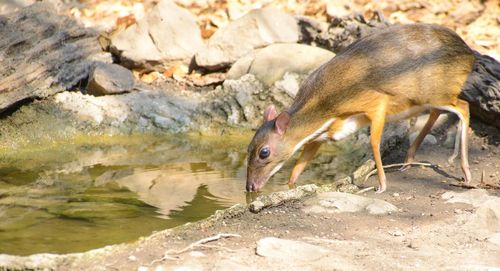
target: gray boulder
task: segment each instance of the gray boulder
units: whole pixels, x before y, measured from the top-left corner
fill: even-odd
[[[140,67],[149,68],[155,66],[166,66],[173,61],[188,61],[203,44],[201,33],[194,16],[184,9],[179,7],[170,0],[161,0],[146,17],[111,39],[111,44],[110,48],[113,53],[119,55],[124,65],[131,67]]]
[[[128,92],[132,90],[134,86],[134,79],[133,75],[131,71],[119,65],[103,63],[98,63],[92,73],[88,87],[88,93],[95,96],[98,96],[110,94],[118,94]]]
[[[299,38],[299,28],[296,20],[290,15],[276,9],[270,8],[253,10],[241,18],[230,23],[226,26],[218,31],[209,39],[207,44],[196,54],[195,58],[197,65],[210,70],[217,70],[228,66],[236,61],[241,57],[249,53],[254,49],[259,48],[275,43],[290,43],[297,42]]]
[[[307,45],[292,43],[283,43],[279,44],[273,44],[261,49],[257,49],[235,62],[227,74],[226,79],[237,79],[248,73],[252,74],[260,81],[267,86],[274,84],[274,82],[281,79],[287,73],[306,74],[333,58],[335,54],[327,50]]]

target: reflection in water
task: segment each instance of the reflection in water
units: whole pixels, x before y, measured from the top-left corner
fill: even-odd
[[[174,137],[148,137],[88,139],[78,143],[43,147],[10,153],[0,154],[0,253],[24,255],[45,252],[60,253],[77,252],[116,243],[132,241],[156,231],[204,218],[223,208],[246,201],[245,187],[245,153],[248,137],[240,139],[226,139]],[[320,158],[318,169],[332,168],[335,173],[354,166],[352,161],[341,163],[330,154],[329,159]],[[286,166],[265,188],[265,192],[287,189],[286,178],[289,171]],[[303,180],[312,179],[316,182],[329,181],[329,177],[318,179],[310,169],[302,176]]]
[[[227,177],[224,175],[236,175],[229,172],[224,172],[212,169],[205,163],[199,163],[195,164],[170,164],[152,169],[140,168],[108,171],[95,179],[95,185],[99,186],[110,182],[114,182],[137,194],[138,198],[149,205],[158,208],[157,212],[163,215],[162,217],[167,218],[172,211],[180,209],[194,199],[202,186],[213,201],[220,201],[220,205],[229,205],[239,202],[244,202],[245,198],[241,181],[234,177]]]

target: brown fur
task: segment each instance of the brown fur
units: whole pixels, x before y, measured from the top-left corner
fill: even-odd
[[[329,137],[342,127],[343,121],[350,116],[362,114],[361,122],[372,125],[372,137],[378,137],[374,133],[382,132],[386,117],[406,111],[411,108],[424,105],[434,107],[446,106],[456,108],[460,102],[458,98],[462,87],[472,69],[475,58],[472,51],[457,34],[446,28],[434,25],[414,24],[415,25],[391,26],[357,41],[312,73],[303,84],[290,108],[286,111],[291,117],[285,134],[279,138],[279,143],[266,140],[273,131],[273,119],[261,127],[249,147],[249,175],[258,175],[266,181],[272,168],[290,157],[293,153],[293,149],[299,142],[319,129],[328,119],[337,119],[328,129]],[[255,154],[261,145],[281,145],[266,163],[266,168],[258,170]],[[373,139],[374,155],[377,150],[375,145],[380,144],[379,140]],[[248,176],[247,182],[255,182],[256,177]],[[377,162],[377,167],[381,166],[381,162]]]

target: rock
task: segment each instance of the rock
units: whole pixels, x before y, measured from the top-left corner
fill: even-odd
[[[257,213],[264,208],[273,206],[277,206],[287,201],[296,200],[301,199],[307,196],[314,194],[319,187],[313,184],[308,184],[310,185],[305,185],[301,186],[285,191],[281,191],[269,194],[270,195],[264,195],[257,197],[257,199],[249,204],[249,210],[252,212]]]
[[[363,184],[365,179],[365,177],[369,172],[375,168],[375,162],[371,159],[368,160],[364,162],[364,163],[353,172],[353,184],[359,186]]]
[[[88,87],[88,93],[95,96],[107,95],[108,94],[118,94],[128,92],[132,90],[134,86],[134,78],[132,73],[130,70],[126,69],[119,65],[113,64],[100,63],[96,65],[96,66],[91,75]]]
[[[480,207],[486,202],[490,200],[494,200],[499,197],[491,196],[485,189],[472,189],[465,192],[459,193],[451,191],[446,192],[440,197],[448,203],[464,203],[472,205],[475,207]]]
[[[461,97],[469,102],[471,114],[485,122],[500,128],[500,100],[500,63],[494,59],[486,55],[481,55],[476,52],[476,61],[472,72],[469,76],[461,93]]]
[[[346,193],[336,192],[326,192],[318,194],[315,198],[306,201],[304,210],[305,212],[320,213],[334,213],[367,211],[371,214],[385,214],[398,211],[397,207],[385,201],[378,199],[374,199]]]
[[[400,237],[405,235],[406,234],[402,231],[396,228],[396,229],[388,231],[388,235],[389,234],[395,237]]]
[[[320,32],[314,35],[310,35],[315,37],[313,41],[311,41],[321,47],[337,53],[343,50],[352,43],[358,39],[365,36],[382,27],[388,26],[389,24],[383,17],[382,13],[376,12],[370,20],[366,20],[362,15],[356,14],[341,18],[339,16],[335,16],[335,18],[327,29]],[[343,11],[341,14],[345,14]]]
[[[470,223],[474,224],[477,228],[491,232],[500,232],[500,198],[495,196],[495,199],[491,199],[486,201],[478,208],[474,214],[473,218],[471,219]]]
[[[228,66],[236,61],[243,56],[249,53],[254,49],[259,48],[275,43],[290,43],[297,42],[299,38],[299,31],[297,22],[292,16],[273,8],[254,9],[244,16],[232,22],[215,32],[204,47],[196,53],[195,60],[197,65],[210,70],[217,70]]]
[[[280,89],[281,89],[287,94],[291,97],[295,97],[298,92],[300,88],[300,84],[302,81],[299,75],[298,75],[294,73],[288,73],[288,72],[284,74],[283,79],[275,82],[275,86]]]
[[[187,62],[203,44],[200,30],[196,22],[195,17],[186,10],[177,6],[172,0],[161,0],[152,10],[147,16],[117,35],[111,39],[111,43],[110,50],[114,53],[119,56],[123,64],[129,67],[134,67],[149,68],[157,66],[166,67],[173,61],[183,61]]]
[[[299,241],[289,240],[272,237],[267,237],[257,241],[256,254],[264,257],[276,259],[280,259],[286,261],[314,261],[319,259],[328,255],[330,251],[327,249],[322,247]]]
[[[422,142],[422,145],[433,145],[437,144],[437,140],[436,137],[430,134],[427,134]],[[413,132],[415,133],[411,133],[409,137],[410,145],[413,143],[418,135],[419,132]]]
[[[257,49],[246,56],[240,59],[233,64],[227,75],[227,79],[237,79],[248,73],[254,74],[256,78],[267,86],[271,85],[276,81],[282,78],[287,72],[301,74],[306,74],[333,58],[335,54],[327,50],[302,44],[293,44],[282,43],[278,44],[273,44],[261,49]]]
[[[494,233],[500,232],[500,197],[490,195],[485,189],[473,189],[462,193],[451,192],[447,192],[442,195],[442,198],[446,200],[447,203],[463,203],[470,204],[477,208],[477,209],[468,220],[467,223],[474,233],[482,237],[489,236]]]

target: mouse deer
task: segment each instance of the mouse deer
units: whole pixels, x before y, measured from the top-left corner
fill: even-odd
[[[457,34],[442,26],[424,24],[390,26],[359,39],[326,63],[311,73],[301,86],[291,106],[279,114],[273,106],[269,106],[264,113],[264,122],[256,132],[248,148],[247,191],[258,191],[282,166],[295,152],[302,148],[302,152],[290,176],[289,184],[293,185],[309,161],[313,159],[321,144],[327,140],[341,140],[364,126],[370,126],[370,143],[376,165],[379,184],[377,194],[386,190],[386,176],[383,168],[380,151],[381,136],[386,122],[397,121],[413,117],[429,109],[430,114],[426,124],[408,150],[405,163],[409,165],[414,159],[415,153],[441,113],[446,111],[456,114],[461,122],[460,136],[461,166],[466,183],[470,183],[471,177],[467,155],[467,134],[469,123],[469,104],[458,97],[472,69],[475,59],[473,52]]]

